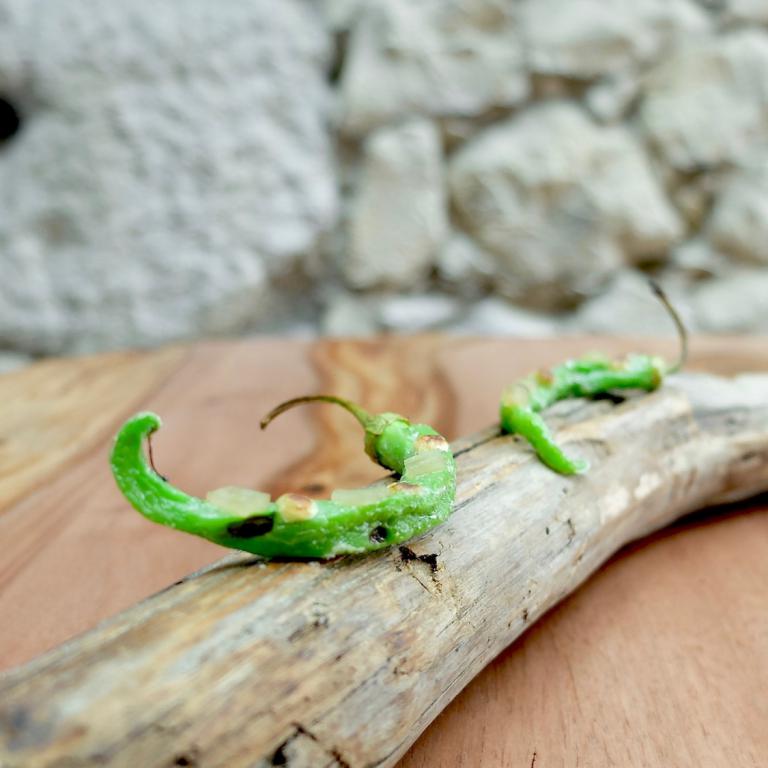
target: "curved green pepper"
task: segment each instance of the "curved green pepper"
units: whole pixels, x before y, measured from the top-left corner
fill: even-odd
[[[455,490],[455,462],[447,441],[426,424],[411,424],[406,418],[394,413],[371,414],[345,400],[327,395],[293,399],[275,408],[261,423],[262,429],[280,413],[300,403],[318,401],[337,403],[355,416],[365,430],[365,450],[374,461],[400,475],[400,480],[368,488],[334,492],[330,500],[316,500],[289,492],[272,501],[267,494],[240,488],[223,488],[209,493],[205,500],[188,495],[166,481],[154,469],[143,448],[144,440],[162,425],[159,417],[152,413],[139,413],[128,420],[118,432],[110,459],[115,480],[128,501],[144,516],[155,522],[208,539],[220,545],[271,558],[276,557],[322,559],[380,549],[412,538],[443,522],[451,513]]]
[[[547,371],[537,372],[509,387],[502,396],[500,407],[500,421],[503,432],[518,434],[528,440],[542,462],[560,474],[584,473],[588,468],[588,461],[569,458],[556,442],[540,413],[559,400],[578,397],[590,398],[617,389],[637,389],[651,391],[659,387],[665,376],[681,369],[687,357],[687,333],[680,317],[660,287],[655,282],[651,282],[652,289],[671,316],[680,337],[680,353],[673,365],[656,356],[632,354],[617,362],[601,356],[590,356],[566,362]]]

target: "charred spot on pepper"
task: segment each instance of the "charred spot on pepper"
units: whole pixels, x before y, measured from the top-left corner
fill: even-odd
[[[614,392],[606,391],[595,394],[591,399],[598,401],[608,401],[614,405],[618,405],[624,403],[627,398]]]
[[[371,542],[376,543],[381,543],[386,541],[388,534],[388,530],[384,525],[380,525],[375,527],[370,531],[369,538]]]
[[[257,537],[268,533],[274,528],[274,519],[272,516],[258,515],[227,525],[227,531],[232,537],[245,539]]]

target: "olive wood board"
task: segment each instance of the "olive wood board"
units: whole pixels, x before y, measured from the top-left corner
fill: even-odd
[[[281,398],[323,389],[355,398],[371,409],[394,409],[432,424],[451,439],[494,422],[499,394],[505,384],[529,370],[584,351],[673,350],[668,340],[563,339],[552,341],[427,337],[310,342],[263,339],[46,362],[0,378],[5,411],[0,417],[0,617],[0,666],[18,665],[221,556],[219,548],[150,524],[129,510],[114,488],[105,463],[109,442],[121,419],[140,407],[159,411],[167,423],[154,442],[157,461],[174,482],[197,494],[216,484],[239,483],[277,492],[291,489],[324,496],[333,485],[346,487],[376,479],[382,472],[365,460],[354,424],[337,412],[319,407],[286,415],[265,434],[258,433],[257,419]],[[487,667],[444,711],[400,762],[404,766],[515,765],[762,765],[768,762],[766,685],[768,634],[765,606],[768,583],[768,503],[760,500],[705,514],[626,549]],[[696,339],[690,368],[726,374],[768,370],[765,339]]]

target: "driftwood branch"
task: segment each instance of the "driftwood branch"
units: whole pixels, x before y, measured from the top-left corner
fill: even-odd
[[[151,768],[173,766],[390,766],[473,676],[539,616],[573,590],[621,546],[705,505],[743,498],[768,489],[768,376],[744,376],[731,380],[692,375],[676,377],[659,391],[620,403],[573,401],[559,405],[552,417],[560,440],[593,463],[588,475],[572,478],[557,476],[538,463],[522,441],[490,431],[458,442],[459,486],[455,513],[447,523],[405,548],[326,564],[296,563],[265,564],[238,554],[182,581],[40,659],[0,677],[0,767],[117,766]]]

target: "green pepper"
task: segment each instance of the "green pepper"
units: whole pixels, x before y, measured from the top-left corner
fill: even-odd
[[[149,520],[213,541],[217,544],[266,557],[324,559],[376,550],[407,541],[444,521],[450,515],[455,494],[455,462],[447,441],[428,425],[414,423],[395,413],[370,414],[358,406],[340,398],[323,395],[293,399],[275,408],[261,423],[262,428],[283,411],[301,403],[317,401],[336,403],[354,415],[365,431],[365,451],[377,463],[401,476],[397,481],[361,489],[335,491],[329,500],[315,500],[299,494],[287,493],[273,501],[267,494],[242,488],[228,487],[209,492],[205,500],[185,494],[158,474],[145,453],[144,442],[162,425],[158,415],[142,412],[129,419],[118,432],[111,456],[111,468],[118,486],[132,506]]]
[[[669,313],[677,329],[680,340],[680,352],[677,360],[671,364],[656,356],[633,354],[615,362],[603,356],[593,355],[566,362],[549,370],[535,373],[509,387],[502,396],[500,407],[500,419],[502,431],[521,435],[529,442],[541,461],[556,472],[567,475],[585,472],[588,468],[588,461],[577,459],[571,459],[555,441],[541,413],[557,401],[568,398],[592,398],[617,389],[636,389],[651,391],[659,387],[666,376],[679,370],[687,359],[687,333],[680,317],[660,287],[651,280],[652,289]]]

